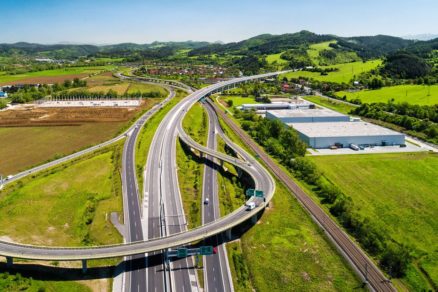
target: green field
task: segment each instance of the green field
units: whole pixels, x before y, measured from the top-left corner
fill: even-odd
[[[25,277],[18,274],[12,274],[5,272],[0,274],[0,291],[10,291],[14,292],[19,291],[40,292],[47,291],[53,292],[57,291],[70,292],[87,292],[92,291],[90,288],[80,283],[71,281],[61,281],[61,278],[59,281],[53,280],[36,280],[31,277]]]
[[[338,156],[320,156],[311,158],[317,165],[327,179],[336,185],[347,195],[351,197],[355,206],[360,206],[357,211],[372,222],[377,227],[382,229],[396,242],[405,244],[414,250],[415,263],[428,274],[431,280],[436,286],[438,282],[438,233],[438,221],[437,217],[438,211],[438,155],[424,153],[409,153],[405,154],[352,155]],[[425,278],[417,267],[411,267],[403,281],[414,290],[420,290],[427,286]]]
[[[159,85],[150,84],[138,83],[130,83],[127,93],[135,93],[139,92],[143,93],[158,92],[163,96],[166,96],[170,93],[165,88]]]
[[[178,177],[184,210],[188,217],[188,227],[193,228],[201,225],[201,209],[203,177],[204,164],[202,160],[194,155],[182,142],[177,142],[177,155]],[[194,140],[202,145],[206,145],[208,130],[207,115],[204,109],[200,103],[196,103],[187,113],[183,121],[183,127],[187,134],[191,136]]]
[[[383,62],[380,60],[371,60],[373,61],[361,62],[362,61],[356,62],[348,63],[329,66],[321,66],[321,68],[338,68],[338,71],[328,73],[328,75],[321,75],[320,73],[316,72],[301,71],[291,72],[281,75],[280,79],[285,76],[288,78],[296,78],[303,77],[312,78],[319,81],[323,81],[339,83],[348,83],[356,76],[364,72],[367,72],[378,67]]]
[[[281,59],[281,54],[282,56],[283,52],[280,53],[267,55],[266,57],[266,61],[270,64],[274,64],[272,63],[276,62],[276,64],[281,65],[287,64],[288,62],[287,60]]]
[[[223,101],[225,104],[228,100],[232,100],[233,102],[233,107],[237,107],[242,105],[245,104],[254,104],[258,103],[253,96],[246,97],[238,96],[220,96],[219,99]]]
[[[324,50],[333,50],[333,48],[329,46],[332,43],[336,43],[336,41],[326,41],[328,42],[324,42],[310,45],[308,51],[307,49],[307,53],[311,60],[317,64],[318,66],[319,64],[318,60],[319,58],[319,53]]]
[[[218,193],[220,206],[219,207],[221,216],[224,216],[232,212],[242,206],[245,202],[245,187],[239,177],[236,169],[233,165],[228,163],[223,163],[226,170],[222,169],[217,173],[218,189]],[[221,137],[217,136],[217,150],[226,154],[232,155],[225,150],[225,143]]]
[[[4,240],[9,239],[17,242],[53,246],[76,246],[121,243],[121,237],[111,223],[109,219],[109,213],[115,211],[122,212],[122,203],[119,170],[120,159],[122,144],[120,143],[115,146],[102,150],[95,157],[91,154],[74,162],[69,162],[7,186],[0,194],[0,212],[8,216],[0,216],[0,233]]]
[[[38,77],[50,77],[68,75],[89,74],[93,74],[105,71],[113,70],[116,67],[112,66],[97,66],[93,67],[69,67],[58,69],[40,71],[14,75],[0,75],[0,84],[2,83],[21,80]]]
[[[407,102],[412,104],[425,105],[431,105],[438,104],[438,85],[427,86],[423,85],[399,85],[401,86],[384,87],[377,90],[367,90],[355,92],[347,92],[343,91],[336,93],[339,97],[347,96],[348,100],[359,98],[362,102],[369,103],[381,102],[385,103],[393,99],[396,103]]]
[[[335,100],[329,98],[325,98],[320,96],[305,96],[302,98],[318,105],[340,112],[344,114],[349,114],[349,112],[355,108],[354,106]]]

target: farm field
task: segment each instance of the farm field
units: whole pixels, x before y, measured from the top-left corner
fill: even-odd
[[[333,65],[329,66],[321,66],[321,68],[338,68],[340,71],[332,72],[328,73],[328,75],[322,75],[317,72],[301,71],[291,72],[284,74],[279,77],[280,79],[284,77],[291,78],[296,78],[303,77],[312,78],[319,81],[323,81],[339,83],[347,83],[351,81],[355,76],[361,74],[359,73],[367,72],[378,67],[383,62],[380,60],[373,60],[371,61],[363,62],[361,61],[349,63]]]
[[[340,97],[347,96],[347,100],[358,99],[365,103],[374,103],[381,102],[385,103],[393,99],[397,103],[407,102],[411,104],[426,105],[431,105],[438,104],[438,85],[427,86],[421,85],[400,85],[398,86],[386,87],[376,90],[367,90],[355,92],[340,91],[335,94]]]
[[[104,71],[109,71],[114,69],[114,66],[97,66],[95,67],[70,67],[58,69],[41,71],[25,73],[26,74],[8,75],[0,75],[0,85],[10,85],[20,83],[60,83],[67,79],[80,78],[86,77],[91,74],[95,74]]]
[[[124,108],[35,108],[31,110],[12,110],[0,112],[0,174],[9,175],[42,163],[74,152],[110,139],[118,134],[138,113],[140,109],[133,110]],[[161,99],[146,99],[142,109],[146,109],[151,107]]]
[[[0,217],[0,229],[3,240],[11,240],[15,242],[53,246],[72,246],[108,244],[121,242],[121,237],[111,223],[107,214],[114,211],[122,212],[121,184],[118,170],[119,166],[122,147],[122,142],[94,156],[90,155],[73,162],[69,162],[38,174],[34,177],[25,178],[5,188],[0,195],[0,212],[8,215]]]
[[[399,154],[357,155],[311,157],[327,179],[336,185],[347,195],[351,197],[355,206],[360,206],[357,211],[372,222],[376,227],[386,231],[393,240],[411,247],[414,251],[415,262],[417,267],[411,266],[408,270],[407,276],[403,279],[412,289],[417,291],[427,287],[427,282],[418,267],[425,271],[436,287],[438,280],[438,263],[437,248],[438,236],[436,232],[438,225],[437,215],[438,211],[438,182],[436,178],[438,174],[438,156],[426,153],[403,153]]]

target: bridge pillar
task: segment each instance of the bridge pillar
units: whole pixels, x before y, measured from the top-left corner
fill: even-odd
[[[7,263],[7,267],[10,268],[12,267],[13,263],[13,258],[11,257],[6,257]]]
[[[251,217],[251,222],[252,224],[256,224],[258,220],[257,214]]]
[[[231,240],[232,238],[232,231],[233,230],[230,229],[226,230],[225,235],[228,240]]]
[[[237,172],[239,179],[241,177],[243,173],[242,171],[238,166],[237,168]]]
[[[87,260],[83,259],[85,260],[82,260],[82,273],[85,274],[87,273]]]

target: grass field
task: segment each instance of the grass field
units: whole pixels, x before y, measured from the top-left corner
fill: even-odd
[[[187,227],[190,229],[197,227],[201,225],[201,217],[202,191],[203,179],[204,165],[202,160],[197,157],[179,141],[177,141],[177,148],[176,153],[177,159],[178,179],[184,211],[188,223]]]
[[[318,60],[319,58],[319,53],[324,50],[333,50],[333,48],[329,46],[332,43],[336,43],[336,41],[326,41],[328,42],[324,42],[310,45],[308,51],[307,49],[307,53],[311,60],[317,64],[318,66],[319,64]]]
[[[233,102],[233,107],[241,106],[243,104],[254,104],[258,103],[253,96],[246,97],[238,96],[220,96],[219,100],[222,100],[225,105],[228,100],[232,100]]]
[[[220,215],[224,216],[232,212],[243,205],[244,205],[245,201],[245,189],[241,182],[239,178],[236,170],[233,165],[228,163],[224,163],[224,165],[227,169],[227,171],[222,170],[217,173],[218,189]],[[225,144],[223,140],[217,135],[217,141],[218,151],[228,154],[225,149]]]
[[[266,61],[270,64],[273,64],[275,61],[278,65],[287,64],[288,62],[288,61],[280,58],[283,52],[280,53],[267,55],[266,57]]]
[[[94,67],[68,67],[59,69],[39,71],[35,72],[31,72],[23,74],[11,75],[0,75],[0,85],[5,84],[9,82],[24,81],[32,81],[32,79],[41,78],[54,77],[68,75],[86,75],[95,74],[103,71],[107,71],[111,70],[115,68],[114,66],[96,66]]]
[[[349,291],[353,290],[360,291],[360,282],[350,268],[327,240],[325,236],[309,217],[293,196],[277,181],[275,194],[271,206],[264,214],[260,221],[247,232],[243,236],[240,240],[226,246],[230,260],[231,270],[234,276],[233,280],[236,291]],[[248,151],[248,150],[223,122],[220,122],[228,136]]]
[[[187,134],[191,136],[194,140],[200,144],[205,146],[207,141],[207,129],[208,131],[207,115],[204,109],[200,103],[196,103],[187,113],[182,123],[183,127]]]
[[[201,211],[200,207],[202,203],[202,191],[204,164],[202,163],[202,159],[195,157],[193,153],[186,147],[182,143],[178,141],[177,146],[177,155],[178,179],[180,186],[183,205],[185,213],[188,217],[188,227],[193,228],[201,225]],[[194,140],[202,145],[206,145],[208,130],[207,115],[203,107],[197,102],[187,113],[183,121],[183,128]]]
[[[349,92],[341,91],[336,94],[341,97],[346,96],[348,100],[355,99],[357,98],[366,103],[382,102],[385,103],[393,99],[396,103],[407,102],[412,104],[425,105],[429,105],[438,104],[438,85],[427,86],[421,85],[402,85],[398,86],[386,87],[376,90],[367,90],[355,92]]]
[[[115,136],[124,124],[121,122],[113,123],[86,123],[76,126],[29,127],[20,127],[0,128],[0,173],[4,175],[13,174],[30,167],[58,157],[64,156],[78,150],[107,140]]]
[[[355,107],[348,104],[337,101],[319,96],[305,96],[302,98],[318,105],[320,105],[342,113],[345,114],[349,114],[349,112],[355,108]]]
[[[0,234],[9,238],[16,242],[54,246],[72,246],[108,244],[121,242],[121,237],[109,221],[109,213],[113,211],[122,212],[122,202],[119,172],[118,171],[122,146],[122,142],[95,156],[90,155],[85,158],[59,166],[31,177],[22,180],[10,186],[5,187],[0,196],[0,212],[8,216],[0,216]]]
[[[321,68],[338,68],[338,71],[328,73],[328,75],[321,75],[320,73],[316,72],[301,71],[291,72],[284,74],[279,77],[280,79],[285,76],[288,78],[294,78],[303,77],[312,78],[316,80],[323,81],[339,83],[346,83],[350,82],[353,78],[361,73],[369,71],[378,67],[383,62],[380,60],[371,60],[373,61],[361,62],[354,62],[350,63],[340,64],[329,66],[321,66]]]
[[[312,157],[326,178],[336,185],[346,194],[351,197],[355,206],[360,206],[358,212],[370,220],[375,225],[384,230],[394,241],[405,244],[413,249],[417,265],[427,273],[436,286],[438,282],[438,233],[438,221],[437,217],[438,211],[438,156],[425,153],[411,153],[407,154],[390,154]],[[404,280],[414,290],[418,291],[427,286],[425,278],[418,269],[411,267]]]
[[[168,91],[163,87],[158,85],[149,84],[139,83],[131,83],[129,84],[128,93],[134,93],[138,92],[145,93],[156,92],[160,92],[162,96],[166,96],[168,95]]]
[[[19,274],[12,274],[5,272],[0,274],[0,291],[36,291],[40,292],[45,291],[51,291],[80,292],[91,292],[92,290],[86,286],[77,282],[67,281],[56,281],[36,280],[32,278],[24,277]]]

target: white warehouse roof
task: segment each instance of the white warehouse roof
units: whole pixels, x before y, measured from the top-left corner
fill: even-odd
[[[332,137],[369,136],[373,136],[404,135],[392,130],[369,123],[365,122],[322,122],[320,123],[288,123],[288,125],[293,127],[294,129],[308,137]]]
[[[282,110],[278,110],[268,111],[268,113],[277,118],[282,119],[280,118],[301,117],[345,117],[346,115],[340,113],[326,108],[305,109],[297,108],[298,109]]]

